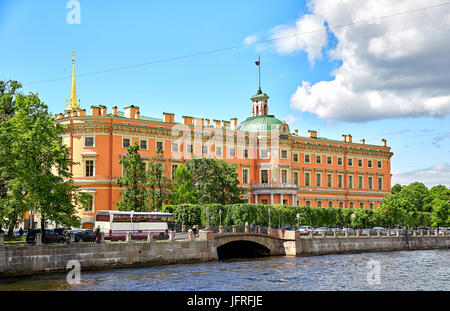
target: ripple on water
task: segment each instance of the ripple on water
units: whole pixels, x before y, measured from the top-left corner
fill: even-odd
[[[419,290],[450,290],[450,250],[429,250],[423,251],[372,253],[318,256],[314,257],[278,257],[230,260],[196,264],[164,266],[143,268],[123,269],[109,271],[81,272],[81,285],[68,285],[63,274],[4,280],[0,280],[0,290],[58,290],[62,291],[73,290],[77,291],[98,290],[116,291],[121,290],[172,290],[189,291],[224,290],[235,291],[258,290],[262,291],[273,290]],[[367,280],[368,268],[366,263],[370,260],[380,261],[380,284],[369,284]]]

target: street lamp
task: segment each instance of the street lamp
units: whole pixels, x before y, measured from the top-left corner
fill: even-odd
[[[270,215],[271,211],[269,207],[268,211],[269,221],[269,228],[271,228],[270,219]]]
[[[299,222],[300,214],[298,213],[297,212],[296,216],[298,223],[298,229],[299,227]]]
[[[206,214],[206,228],[209,229],[209,211],[207,206],[205,210]]]
[[[219,226],[222,226],[221,222],[221,218],[222,210],[219,210]]]

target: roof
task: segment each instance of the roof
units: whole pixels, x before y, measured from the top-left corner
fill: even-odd
[[[143,116],[142,115],[138,118],[141,120],[151,121],[162,122],[163,120],[159,118],[155,118]],[[120,111],[117,112],[117,117],[124,117],[124,112]],[[110,114],[106,114],[109,116],[115,116],[111,113],[108,113]]]
[[[277,127],[283,123],[272,115],[263,115],[261,116],[256,116],[250,117],[245,120],[238,125],[238,130],[242,131],[253,132],[269,132]]]
[[[268,99],[269,97],[266,93],[262,93],[261,89],[259,88],[257,92],[258,93],[253,96],[252,96],[251,100],[254,101],[262,99]]]

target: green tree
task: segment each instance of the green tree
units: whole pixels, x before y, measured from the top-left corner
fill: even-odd
[[[400,184],[396,184],[392,187],[391,192],[393,194],[399,193],[402,189],[402,186]]]
[[[117,209],[123,211],[131,211],[144,212],[148,211],[149,191],[144,187],[147,183],[147,173],[145,169],[145,165],[139,153],[139,145],[136,143],[128,147],[127,151],[127,155],[121,158],[120,163],[123,168],[123,176],[118,179],[117,183],[120,187],[124,187],[126,188],[117,204]]]
[[[199,159],[194,159],[187,161],[186,166],[190,173],[191,173],[193,185],[198,192],[198,203],[202,204],[213,203],[226,204],[239,203],[243,202],[241,195],[245,192],[239,186],[237,167],[228,163],[223,160],[203,158]]]
[[[437,227],[445,227],[450,226],[450,201],[449,201],[438,197],[433,200],[432,205],[432,212],[431,214],[432,226]]]
[[[159,149],[154,157],[149,161],[148,179],[150,198],[150,205],[152,211],[157,211],[161,210],[164,204],[170,200],[171,196],[171,192],[172,184],[170,179],[166,176],[166,172],[165,165],[166,159],[164,158],[163,151]]]
[[[0,122],[0,156],[3,160],[0,164],[0,175],[6,178],[6,187],[9,191],[8,195],[1,200],[2,214],[6,214],[9,224],[10,235],[16,222],[22,220],[26,210],[33,210],[39,213],[41,218],[41,228],[44,229],[46,220],[54,221],[69,226],[80,226],[80,219],[75,216],[76,212],[75,206],[83,201],[83,196],[79,194],[78,187],[74,186],[70,169],[71,161],[69,148],[63,144],[61,136],[65,131],[65,127],[55,123],[45,104],[41,102],[37,94],[31,93],[27,95],[17,94],[14,103],[14,112],[12,116]]]
[[[180,165],[175,171],[175,175],[173,187],[173,195],[171,201],[172,204],[182,204],[189,203],[194,204],[198,202],[198,190],[194,188],[192,180],[191,174],[184,165]]]

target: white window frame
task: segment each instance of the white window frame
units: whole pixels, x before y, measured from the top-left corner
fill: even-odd
[[[316,173],[316,177],[315,175],[316,179],[316,187],[322,187],[322,173]],[[316,178],[318,177],[319,175],[319,178]]]
[[[83,177],[95,177],[96,169],[96,159],[90,158],[84,158],[83,161]],[[87,169],[86,161],[92,161],[93,163],[93,175],[91,176],[87,176],[86,173],[86,167]]]
[[[242,183],[245,184],[249,184],[249,169],[247,168],[242,168]],[[244,176],[245,176],[244,171],[246,172],[247,181],[245,183]]]
[[[180,151],[180,144],[176,142],[171,142],[171,152],[174,153],[179,153]],[[174,148],[176,145],[176,150],[174,150]]]
[[[288,151],[289,150],[283,149],[281,150],[280,151],[280,159],[288,159],[289,154]],[[283,152],[287,153],[286,154],[285,158],[284,156],[283,158]]]
[[[209,155],[209,146],[206,145],[202,145],[201,148],[201,154],[204,155]],[[206,150],[206,153],[203,151]],[[204,149],[205,148],[207,149]]]
[[[293,174],[293,183],[298,186],[299,184],[299,173],[298,171],[294,171]],[[297,181],[295,181],[295,176],[297,176]]]
[[[310,164],[311,162],[311,154],[304,154],[304,163],[306,163]],[[306,161],[306,157],[308,157],[308,161]]]
[[[130,137],[122,137],[122,148],[126,149],[130,146],[132,145],[132,138]],[[129,140],[129,146],[127,147],[124,146],[124,140],[127,139]]]
[[[311,173],[309,172],[305,172],[304,175],[304,185],[307,187],[311,187]],[[305,177],[309,176],[308,177],[308,178]],[[306,182],[307,180],[308,182],[308,183]]]
[[[378,169],[382,169],[383,168],[382,161],[378,160],[377,163],[377,167]]]
[[[377,189],[380,191],[384,190],[383,189],[383,177],[379,176],[377,178]],[[380,180],[381,178],[381,182],[380,184]]]
[[[83,148],[95,148],[96,136],[87,135],[83,137]],[[91,146],[87,146],[86,143],[86,138],[93,138],[93,145]]]
[[[92,202],[92,208],[90,210],[86,210],[85,206],[82,207],[83,213],[93,213],[95,210],[95,193],[86,193],[89,195],[90,199],[89,203],[90,202]]]
[[[281,178],[281,183],[287,183],[289,182],[288,177],[288,170],[286,169],[281,169],[281,174],[280,178],[281,176],[280,180]],[[284,178],[285,176],[285,180],[283,182],[283,176]],[[284,176],[283,175],[284,172]]]
[[[357,159],[357,166],[358,168],[362,168],[364,164],[364,163],[363,159]],[[360,162],[361,160],[361,165],[359,164]]]
[[[330,173],[325,174],[327,175],[327,182],[326,184],[328,188],[332,188],[333,186],[333,175],[334,174]],[[330,181],[330,186],[328,183],[328,176],[331,176]]]
[[[264,183],[263,180],[263,173],[261,172],[266,171],[267,173],[267,183],[271,182],[270,181],[270,173],[269,175],[270,170],[266,169],[260,169],[260,183],[264,184],[262,183]]]
[[[316,153],[315,158],[315,164],[322,164],[322,155],[317,155]]]
[[[270,154],[268,149],[260,149],[260,159],[269,159],[269,154]],[[267,157],[263,157],[263,151],[267,152]]]
[[[327,156],[326,159],[326,165],[333,165],[333,157],[331,156]],[[328,159],[332,160],[330,162],[332,163],[328,163]]]
[[[337,174],[337,188],[341,189],[344,188],[344,175],[342,174]],[[339,185],[339,177],[341,177],[341,185]]]
[[[341,157],[337,157],[337,165],[339,166],[343,166],[343,158]],[[339,165],[339,159],[341,163]]]
[[[149,148],[148,140],[146,139],[139,139],[139,149],[142,150],[148,150]],[[143,142],[144,140],[146,144],[146,148],[144,149],[145,148],[141,148],[141,142]]]
[[[161,143],[162,144],[162,148],[161,151],[164,152],[164,141],[158,140],[156,141],[155,142],[155,153],[157,153],[158,149],[158,143]]]
[[[236,149],[235,147],[226,148],[228,149],[228,154],[229,158],[235,158],[236,156]],[[235,154],[232,154],[232,150],[233,152]]]
[[[293,153],[293,162],[298,163],[299,161],[299,154],[297,153]],[[297,157],[296,161],[295,158],[295,157]]]

